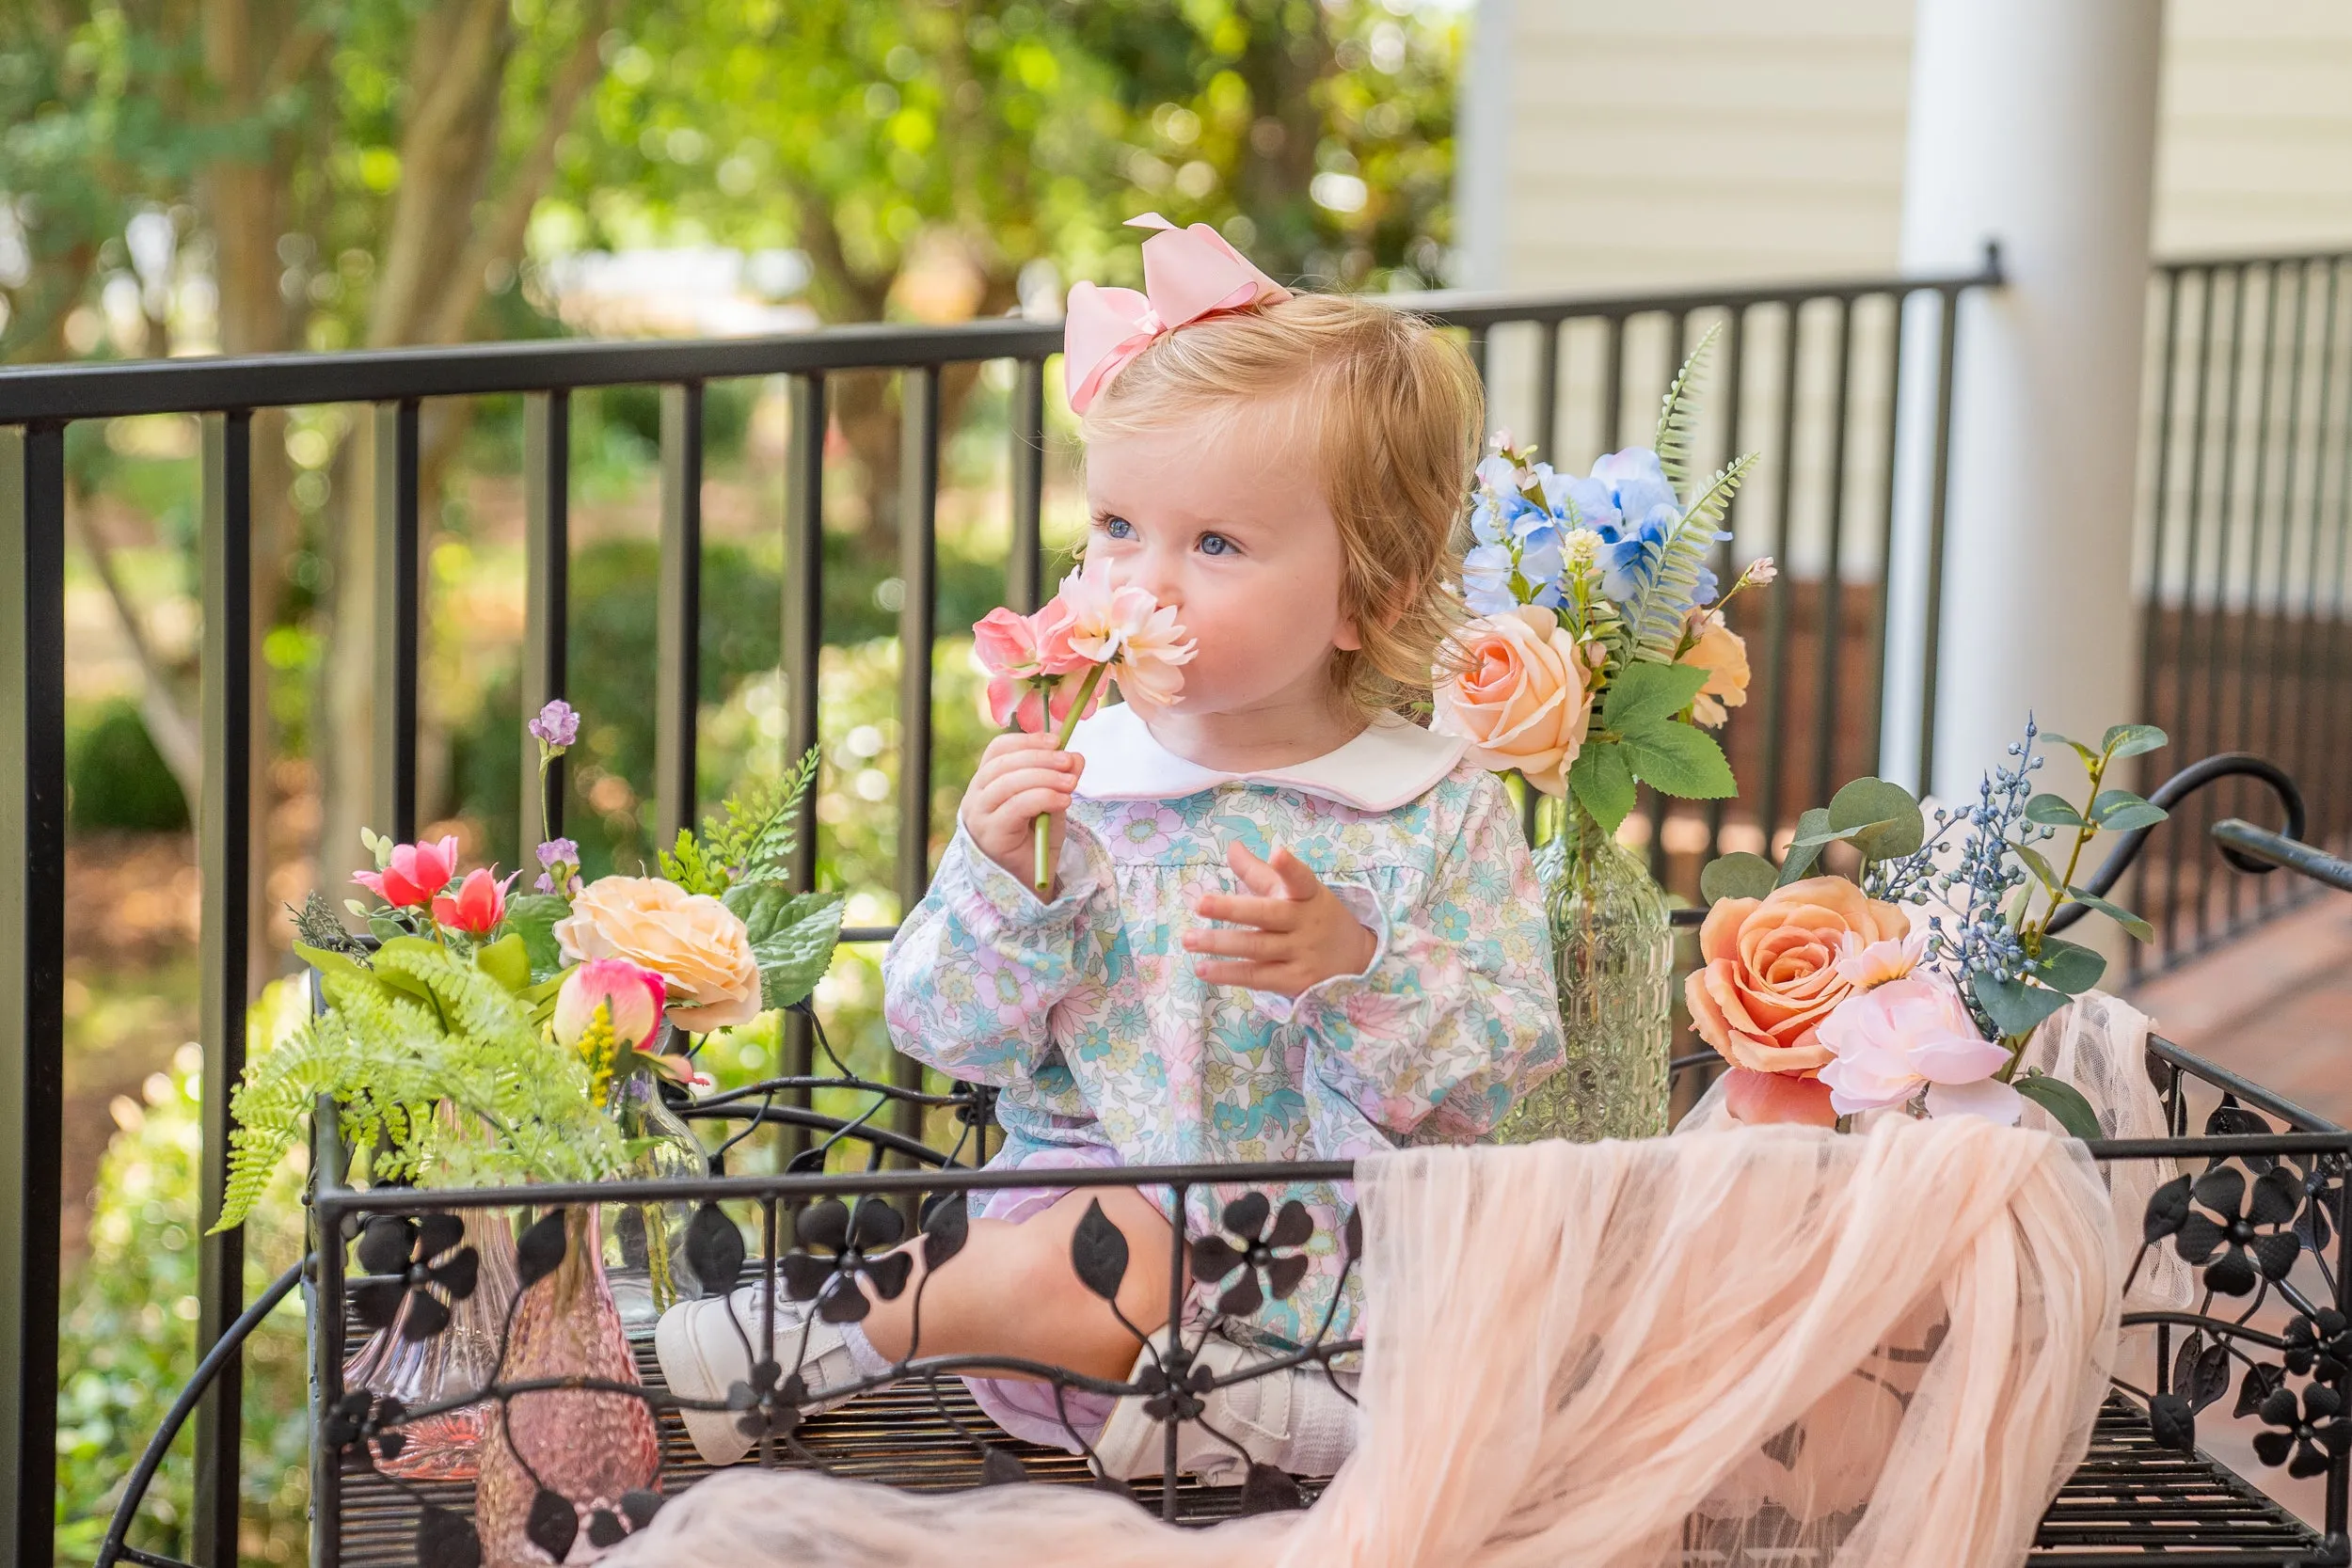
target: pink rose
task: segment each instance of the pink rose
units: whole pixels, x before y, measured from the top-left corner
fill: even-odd
[[[2017,1121],[2023,1101],[2015,1088],[1992,1078],[2010,1061],[2009,1051],[1981,1037],[1955,985],[1941,974],[1912,974],[1846,997],[1820,1024],[1817,1037],[1835,1057],[1819,1074],[1832,1091],[1832,1104],[1842,1115],[1902,1104],[1925,1089],[1930,1116],[1974,1115],[2008,1124]]]
[[[425,907],[447,887],[454,873],[458,853],[458,839],[453,833],[434,844],[421,842],[394,847],[388,866],[380,872],[358,872],[352,879],[373,892],[393,907]]]
[[[1700,930],[1702,967],[1686,977],[1686,996],[1695,1032],[1736,1067],[1765,1072],[1816,1073],[1832,1055],[1815,1037],[1818,1024],[1858,987],[1836,968],[1850,934],[1867,945],[1907,937],[1910,924],[1901,907],[1867,898],[1855,884],[1840,877],[1808,878],[1776,889],[1764,898],[1725,898],[1715,901]]]
[[[1566,792],[1566,771],[1584,743],[1592,709],[1591,672],[1600,649],[1581,646],[1548,609],[1522,607],[1469,623],[1455,634],[1460,667],[1450,674],[1441,672],[1435,689],[1434,729],[1467,738],[1471,743],[1465,755],[1475,765],[1497,771],[1518,768],[1533,787],[1558,798]]]
[[[1024,731],[1041,734],[1047,726],[1047,704],[1039,693],[1040,682],[1052,680],[1051,719],[1057,723],[1068,718],[1090,660],[1073,647],[1075,618],[1066,599],[1059,596],[1028,617],[1003,607],[993,610],[974,626],[975,662],[989,675],[984,699],[992,722],[1000,727],[1015,724]],[[1100,681],[1087,706],[1089,714],[1099,705],[1103,692]]]
[[[477,868],[467,876],[454,896],[440,895],[432,898],[433,920],[439,926],[480,937],[495,929],[503,919],[507,887],[520,872],[513,873],[503,883],[495,878],[493,870]]]

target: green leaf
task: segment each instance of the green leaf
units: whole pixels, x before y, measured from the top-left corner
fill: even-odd
[[[2062,882],[2057,871],[2041,852],[2028,845],[2019,844],[2013,847],[2044,888],[2056,893],[2061,888]]]
[[[1775,887],[1776,870],[1763,856],[1737,850],[1709,862],[1702,870],[1700,883],[1701,895],[1710,904],[1727,897],[1763,898]]]
[[[2102,751],[2112,757],[2122,758],[2144,754],[2160,749],[2169,744],[2169,735],[2159,727],[2143,723],[2117,725],[2109,728],[2103,738]]]
[[[1851,833],[1854,845],[1867,860],[1877,861],[1899,858],[1915,853],[1926,840],[1925,818],[1911,792],[1886,780],[1865,776],[1851,781],[1838,790],[1828,807],[1830,827]]]
[[[2070,995],[2077,995],[2094,986],[2103,975],[2106,965],[2106,959],[2094,950],[2056,938],[2043,937],[2035,976],[2048,987]]]
[[[2069,896],[2115,921],[2130,934],[2143,942],[2153,942],[2155,939],[2155,931],[2150,923],[2137,914],[2098,895],[2077,888],[2068,887],[2066,892]]]
[[[2028,1036],[2037,1025],[2067,1004],[2069,998],[2064,993],[2021,981],[1998,980],[1982,972],[1969,976],[1970,988],[1975,999],[2004,1037]]]
[[[1836,836],[1830,828],[1827,809],[1816,807],[1800,814],[1797,825],[1797,835],[1785,858],[1777,879],[1777,886],[1787,886],[1809,875],[1820,856],[1821,846]]]
[[[762,1006],[771,1008],[787,1006],[805,998],[830,965],[845,909],[840,893],[791,894],[775,882],[738,883],[722,900],[743,920],[762,975]]]
[[[2034,796],[2028,802],[2024,815],[2026,821],[2044,826],[2078,828],[2084,825],[2084,819],[2075,807],[2061,796],[2042,792]]]
[[[565,969],[566,963],[553,931],[554,926],[572,912],[569,901],[556,895],[528,893],[510,897],[500,930],[502,937],[519,937],[523,942],[532,980],[542,980]]]
[[[1604,833],[1613,836],[1635,804],[1636,793],[1630,760],[1623,744],[1611,742],[1586,743],[1570,768],[1568,782],[1576,799]]]
[[[479,948],[474,957],[475,966],[495,979],[510,992],[521,993],[531,985],[532,968],[526,942],[519,935],[511,933]]]
[[[1708,678],[1708,673],[1692,665],[1634,663],[1618,672],[1603,697],[1602,721],[1605,727],[1626,736],[1653,730],[1672,721],[1673,716],[1689,705]]]
[[[423,953],[440,954],[446,951],[440,944],[411,934],[402,934],[385,940],[378,950],[374,975],[383,984],[425,1002],[438,1010],[438,1002],[429,987],[404,967],[385,964],[383,959],[396,959]]]
[[[1634,775],[1661,792],[1677,798],[1699,800],[1726,799],[1737,794],[1737,783],[1718,742],[1693,726],[1671,722],[1627,736],[1624,743]]]
[[[2038,738],[2045,745],[2066,745],[2076,752],[2087,770],[2100,765],[2103,759],[2100,752],[2084,743],[2054,732],[2042,732]]]
[[[2012,1084],[2021,1096],[2042,1107],[2074,1137],[2089,1142],[2106,1136],[2095,1112],[2086,1098],[2069,1083],[2031,1069]]]
[[[2092,805],[2092,818],[2101,828],[2115,832],[2127,832],[2153,825],[2168,818],[2169,812],[2129,790],[2112,789],[2101,792]]]

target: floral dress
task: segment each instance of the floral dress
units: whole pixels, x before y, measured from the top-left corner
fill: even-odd
[[[904,923],[884,961],[886,1017],[898,1049],[958,1078],[997,1085],[1005,1144],[992,1167],[1347,1159],[1406,1143],[1472,1142],[1562,1059],[1547,923],[1512,800],[1493,775],[1460,762],[1461,742],[1387,717],[1334,752],[1295,768],[1250,775],[1220,774],[1168,753],[1126,706],[1083,721],[1072,742],[1089,762],[1069,818],[1056,899],[1045,904],[958,830],[927,895]],[[1202,893],[1244,892],[1224,860],[1234,838],[1263,857],[1287,846],[1375,933],[1376,951],[1362,972],[1324,980],[1294,999],[1201,981],[1180,941]],[[1328,1313],[1332,1339],[1354,1336],[1355,1288],[1336,1301],[1347,1187],[1303,1181],[1263,1190],[1276,1207],[1297,1198],[1316,1221],[1303,1282],[1226,1331],[1276,1347],[1311,1342]],[[1187,1229],[1205,1235],[1241,1186],[1193,1190]],[[988,1212],[1015,1219],[1042,1206],[1032,1194],[1002,1193]],[[1218,1291],[1199,1285],[1194,1311]]]

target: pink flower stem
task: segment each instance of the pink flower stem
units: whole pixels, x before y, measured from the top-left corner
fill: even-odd
[[[1033,886],[1041,900],[1050,900],[1054,873],[1050,851],[1050,814],[1041,814],[1036,818],[1034,829]],[[1098,662],[1089,669],[1056,739],[1057,748],[1066,750],[1077,721],[1085,713],[1109,665]],[[1047,713],[1050,717],[1050,696],[1044,699]]]

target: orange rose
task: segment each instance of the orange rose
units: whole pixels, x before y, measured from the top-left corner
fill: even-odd
[[[1812,1075],[1832,1060],[1832,1053],[1816,1041],[1816,1026],[1857,987],[1836,967],[1850,933],[1863,945],[1907,937],[1910,922],[1899,906],[1867,898],[1855,884],[1840,877],[1823,876],[1798,880],[1762,898],[1721,898],[1709,911],[1699,935],[1703,967],[1686,977],[1686,997],[1697,1034],[1736,1067],[1756,1071]]]
[[[1558,798],[1566,792],[1565,772],[1583,744],[1592,712],[1591,666],[1599,647],[1581,648],[1549,610],[1523,607],[1470,622],[1455,634],[1461,668],[1439,678],[1434,690],[1434,729],[1470,740],[1466,758],[1476,766],[1499,771],[1517,768],[1533,787]]]
[[[1708,678],[1692,704],[1692,717],[1698,724],[1717,729],[1726,721],[1728,708],[1744,705],[1751,675],[1744,641],[1727,627],[1719,614],[1701,611],[1697,634],[1677,662],[1708,672]]]
[[[660,879],[608,876],[586,887],[573,902],[571,916],[555,924],[553,932],[566,959],[622,958],[659,974],[667,986],[669,1019],[687,1031],[699,1034],[749,1022],[761,1009],[761,975],[743,921],[713,896],[689,894],[675,884]]]

